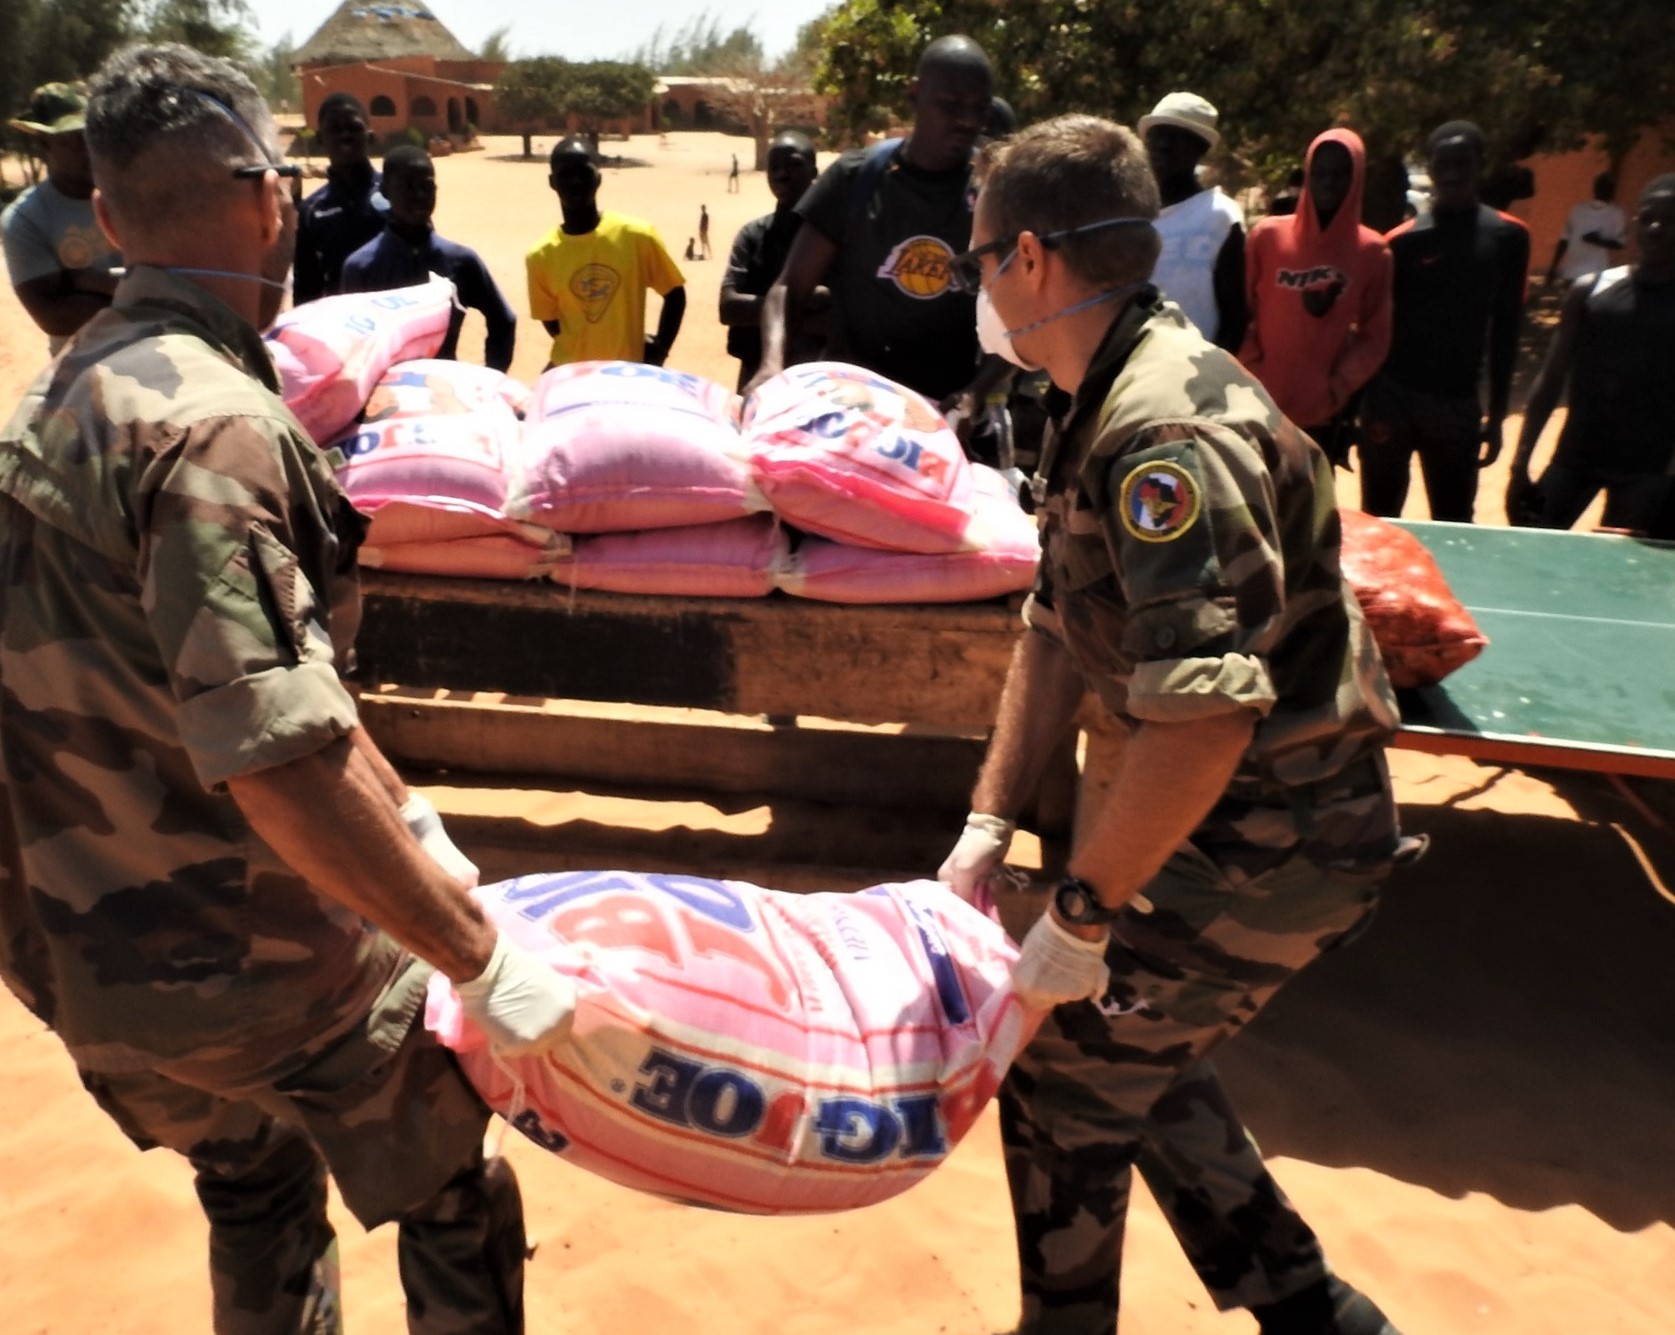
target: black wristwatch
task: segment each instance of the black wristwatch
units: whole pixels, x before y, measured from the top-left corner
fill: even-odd
[[[1053,897],[1053,907],[1059,918],[1066,924],[1077,926],[1104,926],[1114,921],[1121,915],[1121,910],[1108,908],[1100,902],[1093,888],[1079,878],[1067,876],[1059,882]]]

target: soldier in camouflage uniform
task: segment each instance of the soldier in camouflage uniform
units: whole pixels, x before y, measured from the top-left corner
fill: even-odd
[[[523,1213],[509,1169],[483,1160],[487,1109],[419,1020],[432,963],[450,977],[489,1039],[510,1051],[547,1048],[567,1032],[566,996],[549,971],[508,952],[461,883],[475,875],[422,799],[410,794],[358,726],[355,705],[339,679],[359,618],[353,561],[361,529],[323,457],[281,402],[258,328],[273,318],[289,264],[295,223],[266,107],[237,69],[179,46],[120,52],[94,80],[87,122],[103,225],[123,242],[130,266],[110,309],[92,319],[35,383],[0,438],[0,977],[65,1043],[90,1093],[139,1147],[166,1146],[189,1158],[209,1224],[214,1330],[249,1335],[339,1330],[335,1240],[325,1212],[328,1168],[350,1210],[368,1227],[395,1220],[411,1331],[451,1335],[522,1330]]]
[[[966,830],[940,875],[970,897],[998,867],[1019,809],[1090,687],[1114,722],[1122,753],[1110,795],[1078,830],[1065,881],[1031,936],[1052,939],[1060,962],[1084,952],[1058,986],[1039,987],[1038,948],[1026,939],[1027,999],[1057,1006],[1002,1088],[1001,1116],[1023,1276],[1023,1332],[1110,1335],[1117,1322],[1120,1257],[1132,1168],[1137,1162],[1218,1307],[1250,1307],[1266,1335],[1395,1335],[1376,1305],[1330,1272],[1315,1236],[1288,1203],[1238,1119],[1205,1054],[1256,1016],[1289,977],[1363,925],[1402,846],[1382,748],[1399,719],[1377,651],[1338,570],[1339,529],[1329,462],[1229,355],[1210,344],[1146,282],[1155,256],[1157,196],[1139,142],[1127,129],[1090,117],[1066,117],[1034,127],[995,149],[962,279],[977,288],[985,343],[1023,365],[1042,364],[1075,402],[1048,442],[1038,477],[1045,551]]]

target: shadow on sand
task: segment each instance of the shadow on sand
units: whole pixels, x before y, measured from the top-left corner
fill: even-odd
[[[1365,1166],[1452,1197],[1480,1191],[1518,1209],[1537,1210],[1575,1203],[1622,1231],[1675,1219],[1675,1161],[1668,1152],[1669,1109],[1675,1105],[1675,1014],[1669,977],[1675,954],[1675,906],[1656,892],[1626,841],[1609,826],[1490,811],[1419,807],[1404,813],[1409,830],[1432,834],[1432,854],[1392,884],[1370,932],[1353,946],[1325,958],[1288,988],[1250,1030],[1218,1053],[1218,1063],[1265,1151],[1334,1166]]]

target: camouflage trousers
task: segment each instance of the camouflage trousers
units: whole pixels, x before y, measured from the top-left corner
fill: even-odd
[[[140,1149],[169,1147],[193,1165],[197,1194],[208,1220],[214,1330],[220,1335],[336,1335],[342,1328],[335,1233],[327,1219],[327,1172],[335,1179],[345,1204],[365,1227],[397,1221],[399,1269],[413,1335],[515,1335],[523,1330],[522,1277],[525,1249],[521,1200],[510,1166],[483,1156],[483,1139],[490,1114],[446,1050],[417,1021],[429,968],[411,960],[396,976],[364,1023],[266,1085],[223,1090],[199,1071],[177,1067],[121,1072],[81,1070],[82,1083]]]
[[[1031,1335],[1112,1335],[1118,1316],[1121,1254],[1133,1165],[1138,1166],[1213,1300],[1221,1310],[1276,1302],[1316,1283],[1330,1273],[1318,1242],[1269,1173],[1204,1054],[1256,1016],[1282,985],[1324,950],[1340,943],[1370,916],[1388,867],[1353,872],[1323,868],[1297,855],[1257,877],[1221,867],[1187,844],[1144,890],[1153,912],[1127,911],[1113,929],[1110,988],[1101,999],[1057,1008],[1012,1070],[1001,1090],[1001,1123],[1018,1244],[1023,1300],[1021,1332]]]

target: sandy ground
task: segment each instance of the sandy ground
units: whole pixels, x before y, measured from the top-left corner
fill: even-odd
[[[1536,776],[1399,752],[1394,758],[1407,825],[1435,837],[1432,856],[1393,885],[1373,932],[1299,981],[1220,1059],[1223,1071],[1275,1167],[1345,1273],[1376,1294],[1407,1335],[1648,1335],[1669,1330],[1675,1301],[1675,1176],[1665,1134],[1675,1097],[1675,1028],[1666,981],[1675,941],[1675,904],[1658,894],[1617,824],[1646,837],[1595,781]],[[538,1251],[529,1271],[530,1326],[536,1332],[603,1332],[660,1327],[714,1333],[945,1332],[978,1335],[1011,1328],[1015,1271],[993,1113],[941,1171],[897,1202],[841,1217],[762,1221],[689,1210],[618,1190],[512,1138]],[[100,1332],[169,1335],[208,1324],[201,1223],[184,1166],[162,1154],[136,1154],[82,1093],[57,1042],[8,997],[0,998],[0,1253],[1,1329],[22,1334]],[[885,869],[933,867],[952,832],[941,819],[742,799],[532,791],[504,782],[430,788],[491,877],[543,868],[577,837],[619,866],[678,860],[698,871],[795,861],[819,837],[854,845],[847,862]],[[740,195],[724,192],[732,141],[710,135],[623,146],[649,166],[607,171],[603,203],[653,219],[678,255],[707,203],[717,258],[685,265],[693,301],[672,364],[732,381],[713,311],[726,248],[738,224],[771,206],[764,180],[747,172]],[[439,163],[443,232],[480,248],[517,307],[523,308],[521,252],[556,216],[541,164],[520,162],[510,141]],[[1131,1223],[1123,1330],[1129,1335],[1250,1331],[1249,1317],[1215,1315],[1150,1201],[1139,1200]],[[403,1327],[390,1230],[370,1235],[341,1219],[351,1329],[394,1333]],[[40,360],[41,342],[7,291],[0,295],[0,394],[9,404]],[[539,327],[525,323],[516,370],[529,375],[545,360]],[[1492,472],[1480,518],[1498,520],[1499,478]]]

